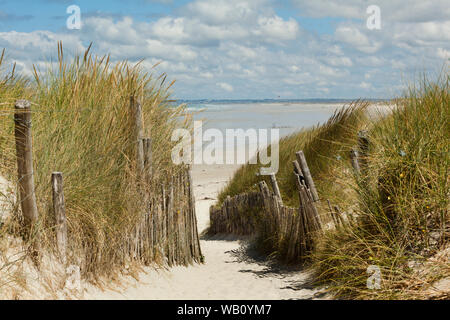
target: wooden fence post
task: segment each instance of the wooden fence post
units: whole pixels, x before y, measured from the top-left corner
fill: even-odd
[[[175,235],[174,224],[173,220],[174,220],[174,180],[172,176],[169,186],[169,196],[167,208],[167,258],[170,267],[174,264],[174,239]]]
[[[145,172],[143,177],[144,181],[145,191],[144,195],[145,209],[142,229],[143,235],[145,238],[144,242],[147,249],[146,249],[145,253],[150,255],[149,261],[153,260],[153,222],[150,217],[152,214],[152,200],[150,191],[152,179],[152,155],[151,138],[143,138],[142,142],[144,157],[144,164]]]
[[[67,260],[66,256],[67,244],[67,226],[64,195],[63,186],[63,177],[61,172],[53,172],[51,178],[52,182],[53,200],[53,205],[55,220],[55,226],[57,246],[58,252],[61,259],[64,264],[65,264]]]
[[[295,160],[291,163],[293,163],[294,173],[299,175],[302,176],[303,176],[303,173],[297,160]]]
[[[143,144],[144,152],[144,159],[145,175],[147,183],[149,184],[151,180],[153,167],[152,169],[152,139],[150,138],[144,138],[142,144]]]
[[[146,202],[145,196],[147,196],[143,192],[143,184],[145,177],[144,154],[144,149],[142,136],[143,136],[143,122],[141,105],[139,101],[134,96],[130,96],[130,113],[132,141],[134,146],[134,155],[136,163],[135,165],[136,173],[136,179],[137,189],[144,197],[144,202]],[[135,259],[140,259],[141,250],[140,245],[140,223],[138,222],[134,227],[132,245],[132,254]]]
[[[262,181],[258,183],[259,188],[263,198],[265,199],[269,197],[270,195],[270,193],[266,183],[264,182],[266,181]]]
[[[280,190],[277,182],[276,177],[274,173],[272,173],[271,175],[270,173],[270,178],[273,190],[275,194],[279,199],[282,204],[282,199]]]
[[[295,160],[292,162],[293,164],[294,175],[299,175],[301,182],[305,183],[305,179],[302,171],[298,161],[296,160]]]
[[[26,100],[18,100],[15,104],[15,112],[14,116],[15,128],[16,153],[18,170],[18,180],[21,206],[28,234],[31,235],[33,227],[34,227],[38,220],[38,213],[35,193],[33,164],[32,145],[31,116],[31,103]]]
[[[361,153],[360,155],[360,159],[361,169],[365,170],[367,167],[367,158],[369,150],[369,143],[368,132],[365,130],[363,130],[358,132],[358,145]]]
[[[191,167],[189,167],[188,170],[189,195],[190,203],[190,205],[189,203],[191,215],[193,230],[192,230],[194,237],[194,249],[195,259],[197,259],[197,261],[203,262],[202,258],[203,259],[198,232],[197,220],[195,206],[195,202],[194,189]]]
[[[302,172],[303,172],[306,183],[310,190],[314,201],[318,201],[319,197],[313,180],[310,171],[305,157],[303,151],[299,150],[296,154],[297,160],[299,162]]]
[[[360,174],[360,167],[358,159],[358,152],[356,148],[354,148],[350,151],[350,155],[352,166],[357,174]]]
[[[137,176],[139,181],[143,180],[144,170],[144,151],[142,138],[143,134],[142,111],[141,105],[139,101],[132,95],[130,98],[131,119],[132,123],[133,140],[135,144],[135,149]]]

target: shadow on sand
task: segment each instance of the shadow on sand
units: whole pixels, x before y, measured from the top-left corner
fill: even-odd
[[[251,273],[260,278],[268,277],[283,280],[285,285],[279,289],[300,291],[304,291],[305,295],[298,293],[304,299],[327,299],[327,293],[319,289],[314,283],[312,272],[306,266],[298,265],[289,265],[281,263],[274,258],[260,253],[252,243],[253,237],[224,234],[215,235],[211,236],[206,233],[202,235],[202,240],[209,241],[239,241],[239,248],[225,252],[231,259],[226,263],[242,263],[246,268],[238,271],[244,273]]]

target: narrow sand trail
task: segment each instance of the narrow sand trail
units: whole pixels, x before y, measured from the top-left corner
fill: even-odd
[[[253,299],[311,299],[319,296],[319,291],[309,285],[309,274],[296,270],[283,270],[255,257],[246,250],[246,242],[232,237],[224,237],[206,238],[202,237],[201,242],[202,253],[205,257],[205,264],[186,267],[176,267],[166,270],[157,270],[149,268],[139,275],[139,280],[130,279],[124,289],[102,291],[96,288],[90,287],[84,295],[84,299],[166,299],[185,300],[206,299],[227,300],[236,299],[240,300]],[[196,210],[200,234],[209,226],[209,207],[215,203],[217,195],[237,168],[232,166],[218,166],[198,166],[193,169],[194,188],[196,200]]]

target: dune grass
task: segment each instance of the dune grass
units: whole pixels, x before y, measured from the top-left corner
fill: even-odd
[[[444,73],[438,81],[433,83],[424,78],[419,87],[413,87],[402,97],[391,102],[392,113],[374,115],[373,110],[368,112],[367,103],[360,101],[337,112],[326,124],[302,131],[280,140],[280,169],[277,176],[283,200],[287,205],[298,206],[296,188],[292,172],[292,162],[298,149],[304,151],[321,199],[318,205],[322,221],[330,221],[327,199],[355,218],[356,223],[347,223],[345,227],[328,229],[317,241],[317,247],[310,257],[318,284],[326,284],[338,298],[424,298],[432,282],[450,276],[449,261],[435,258],[449,243],[448,209],[449,205],[449,131],[448,117],[450,110],[448,73]],[[228,194],[232,196],[255,188],[254,184],[265,178],[257,175],[258,165],[245,165],[238,170],[232,180],[219,196],[220,203]],[[350,166],[349,152],[356,143],[358,130],[367,130],[370,142],[369,154],[366,159],[367,167],[359,177]],[[368,266],[377,266],[381,272],[381,290],[372,290],[367,287]],[[411,267],[416,264],[422,265],[422,269]],[[447,293],[436,297],[449,297]],[[281,252],[270,252],[276,256]]]
[[[180,125],[180,117],[184,111],[184,106],[172,107],[170,99],[170,83],[166,83],[165,75],[158,76],[144,71],[139,64],[131,65],[125,61],[112,64],[107,56],[100,57],[94,56],[87,50],[84,56],[78,56],[71,62],[65,61],[61,44],[58,48],[59,59],[57,67],[43,72],[35,71],[34,80],[12,80],[0,85],[0,101],[2,108],[0,131],[0,173],[12,182],[16,181],[16,172],[13,130],[13,103],[18,98],[29,99],[32,103],[33,139],[35,178],[42,242],[50,249],[54,243],[52,230],[53,224],[50,177],[53,171],[63,172],[69,239],[69,263],[81,264],[84,277],[95,279],[99,276],[110,275],[123,268],[126,263],[122,248],[126,237],[138,220],[143,207],[142,197],[136,187],[132,153],[135,143],[132,138],[130,123],[130,95],[140,99],[142,106],[145,136],[152,136],[153,163],[154,173],[155,194],[160,191],[160,184],[178,170],[172,163],[170,153],[172,143],[170,139],[172,130]],[[185,118],[183,126],[188,126],[189,119]]]
[[[424,79],[418,87],[413,87],[400,99],[396,99],[392,114],[375,124],[370,131],[371,149],[368,158],[368,168],[364,180],[354,179],[353,187],[357,196],[354,200],[358,205],[357,212],[359,216],[358,223],[341,230],[327,232],[319,242],[319,247],[314,256],[314,264],[319,281],[332,284],[331,289],[340,296],[348,298],[427,298],[431,282],[450,276],[450,269],[448,259],[440,260],[433,257],[449,245],[449,156],[450,134],[448,119],[450,112],[449,77],[446,73],[436,84]],[[366,283],[368,276],[367,271],[368,265],[375,265],[381,269],[381,290],[368,290]],[[439,297],[448,297],[448,291]]]

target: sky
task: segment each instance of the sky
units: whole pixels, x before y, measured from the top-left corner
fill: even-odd
[[[65,54],[68,59],[83,52],[93,41],[93,53],[100,55],[110,54],[112,61],[128,60],[132,64],[144,59],[142,66],[157,73],[167,73],[169,79],[176,80],[173,90],[173,97],[181,99],[233,99],[388,98],[401,94],[407,84],[417,79],[423,71],[436,76],[443,68],[447,68],[450,57],[450,4],[448,0],[199,0],[92,0],[88,1],[42,0],[0,0],[0,49],[5,48],[8,64],[16,63],[18,71],[30,76],[33,64],[42,70],[57,58],[57,42],[62,40]],[[74,12],[67,13],[67,8],[72,5],[80,7],[80,29],[68,29],[67,21]],[[379,9],[379,15],[373,10],[373,6]],[[151,68],[159,62],[156,70]]]

